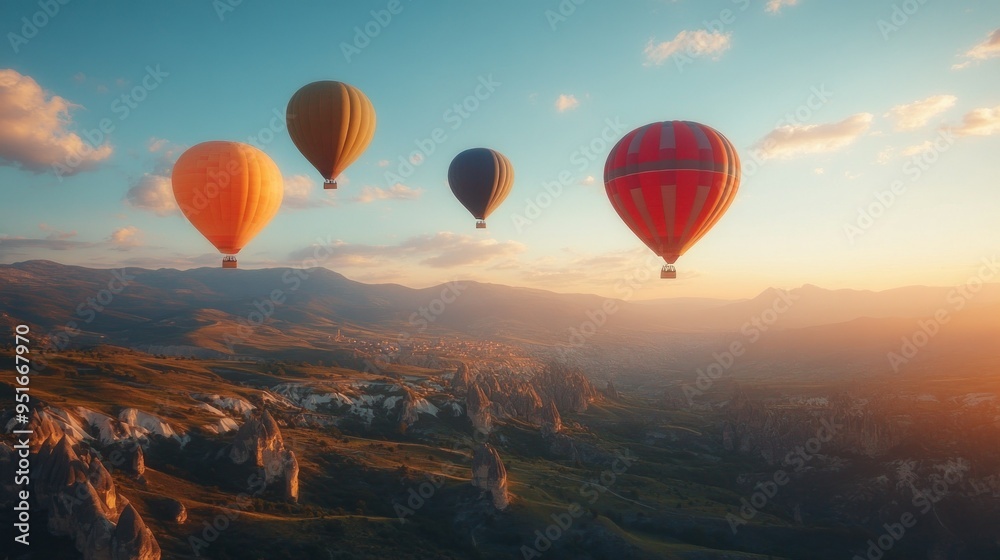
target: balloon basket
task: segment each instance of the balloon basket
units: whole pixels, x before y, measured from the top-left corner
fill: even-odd
[[[477,220],[476,224],[476,228],[479,229],[484,229],[486,228],[486,224],[485,220]]]
[[[325,180],[324,183],[324,189],[329,190],[334,190],[338,188],[337,182],[335,181]]]
[[[222,268],[227,269],[234,269],[238,268],[238,264],[236,258],[224,258],[222,264]]]
[[[677,273],[675,267],[671,265],[665,265],[661,270],[660,279],[677,279]]]

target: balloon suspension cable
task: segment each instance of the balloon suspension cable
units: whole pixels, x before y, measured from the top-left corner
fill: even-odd
[[[324,180],[324,189],[337,189],[338,187],[336,180],[332,180],[326,179],[328,180]]]

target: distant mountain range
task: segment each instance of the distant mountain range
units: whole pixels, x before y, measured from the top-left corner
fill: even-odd
[[[199,347],[225,353],[233,349],[233,340],[255,348],[319,348],[337,332],[397,339],[401,332],[414,337],[456,336],[487,339],[536,347],[567,345],[573,332],[593,328],[591,355],[599,354],[609,345],[626,345],[633,340],[637,349],[669,351],[678,360],[681,352],[667,343],[672,340],[695,341],[683,347],[694,357],[731,339],[760,343],[755,350],[780,355],[797,352],[797,361],[847,357],[871,346],[882,350],[917,327],[916,320],[944,312],[962,316],[943,330],[952,333],[972,331],[997,335],[1000,315],[1000,284],[988,284],[969,298],[950,287],[907,287],[884,291],[828,290],[809,285],[786,292],[772,288],[749,300],[733,301],[693,298],[625,302],[595,295],[569,294],[473,282],[414,289],[394,284],[363,284],[323,268],[301,269],[224,270],[217,268],[147,270],[135,268],[107,270],[68,266],[49,261],[30,261],[0,266],[0,321],[9,326],[23,321],[46,333],[68,332],[69,345],[80,346],[102,342],[137,348],[176,345]]]

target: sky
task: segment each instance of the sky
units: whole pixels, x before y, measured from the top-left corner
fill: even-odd
[[[871,289],[963,283],[998,250],[1000,215],[997,155],[1000,151],[1000,4],[993,0],[820,1],[816,0],[504,0],[379,0],[362,2],[218,0],[208,3],[41,1],[0,5],[0,152],[0,263],[39,259],[96,267],[188,268],[219,265],[220,256],[175,207],[170,186],[171,163],[188,147],[209,140],[241,141],[265,150],[283,172],[285,196],[279,215],[240,255],[241,268],[324,266],[359,281],[422,287],[458,279],[615,296],[627,282],[631,298],[751,297],[770,286]],[[617,217],[603,189],[603,163],[618,137],[646,123],[675,119],[702,122],[724,133],[740,152],[744,174],[736,200],[716,227],[678,261],[679,279],[661,282],[656,258]],[[283,120],[286,102],[300,86],[316,80],[344,81],[362,89],[376,107],[378,124],[372,145],[345,173],[337,191],[323,191],[322,180],[290,141]],[[514,190],[481,231],[452,194],[446,172],[455,154],[479,145],[505,153],[515,168]]]

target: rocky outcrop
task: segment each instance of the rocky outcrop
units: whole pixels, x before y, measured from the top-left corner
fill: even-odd
[[[491,495],[492,504],[497,509],[502,511],[510,505],[510,496],[508,490],[507,472],[496,450],[488,444],[484,443],[475,449],[473,456],[471,482],[473,486]]]
[[[507,400],[508,415],[523,419],[536,424],[540,424],[540,415],[543,405],[543,401],[533,386],[525,381],[517,384],[513,387]]]
[[[400,400],[400,407],[399,420],[403,425],[407,427],[418,421],[420,412],[434,416],[438,415],[439,409],[412,390],[406,387],[401,387],[403,394]]]
[[[282,473],[284,468],[284,443],[277,423],[266,409],[261,415],[248,419],[238,431],[229,451],[229,456],[233,463],[238,464],[250,463],[257,467],[264,469],[267,482],[271,481]]]
[[[29,422],[27,429],[32,432],[30,443],[29,442],[31,452],[37,452],[47,440],[52,440],[56,443],[63,438],[65,432],[60,424],[44,409],[37,408],[32,410]]]
[[[117,507],[126,500],[118,496],[113,479],[97,456],[88,451],[75,449],[70,437],[65,435],[55,444],[51,438],[44,441],[34,459],[35,468],[32,479],[40,511],[46,514],[48,532],[55,536],[68,536],[85,560],[160,560],[159,548],[151,532],[142,525],[145,532],[141,535],[142,547],[116,547],[115,539],[131,530],[130,524],[142,523],[130,504],[125,507],[125,512],[131,511],[135,519],[117,516]],[[123,520],[127,525],[121,527]]]
[[[742,391],[737,391],[727,403],[721,433],[723,449],[759,456],[771,464],[776,464],[792,449],[813,437],[821,424],[836,425],[835,437],[826,445],[873,457],[881,456],[900,443],[905,435],[905,427],[893,420],[894,413],[877,399],[853,399],[843,394],[830,399],[816,398],[789,406],[783,402],[769,402],[751,399]]]
[[[554,434],[562,431],[562,424],[561,417],[558,410],[553,401],[549,400],[543,407],[540,413],[540,422],[543,435]]]
[[[298,495],[298,464],[292,451],[285,448],[278,424],[268,411],[264,410],[260,415],[249,418],[238,431],[229,449],[228,456],[233,463],[238,465],[249,464],[262,470],[266,483],[270,484],[280,478],[284,480],[284,494],[286,499],[295,501]]]
[[[475,384],[469,389],[466,401],[467,414],[473,425],[476,430],[483,433],[489,433],[492,428],[491,400],[487,396],[479,384]]]
[[[461,363],[458,367],[450,383],[450,387],[454,393],[458,394],[465,393],[469,388],[472,382],[469,369],[465,363]]]
[[[136,476],[140,476],[144,474],[145,470],[145,460],[143,451],[141,446],[136,445],[135,449],[130,458],[130,473]]]
[[[611,400],[616,400],[620,399],[620,394],[615,385],[613,380],[609,379],[605,388],[603,391],[605,397]]]
[[[556,410],[556,415],[567,412],[581,412],[586,410],[590,403],[602,397],[602,392],[596,389],[580,371],[560,365],[550,365],[540,372],[530,372],[501,369],[478,371],[475,376],[460,367],[452,380],[453,395],[458,393],[455,388],[469,382],[466,394],[467,414],[479,431],[489,431],[493,423],[509,418],[515,419],[541,426],[547,422],[550,428],[555,425],[551,411],[545,411],[546,403],[552,402]]]
[[[285,470],[284,477],[285,481],[284,498],[288,501],[297,502],[299,495],[299,466],[297,460],[293,451],[289,450],[286,455],[285,462]]]
[[[172,498],[162,498],[152,503],[154,513],[158,518],[178,524],[182,524],[186,522],[187,518],[187,510],[183,503],[176,499]]]
[[[557,364],[548,365],[532,382],[547,399],[554,401],[560,411],[584,412],[590,404],[599,397],[599,393],[590,381],[579,371]]]
[[[152,533],[143,521],[132,505],[127,505],[123,511],[111,539],[111,560],[158,560],[161,556],[160,548]]]

